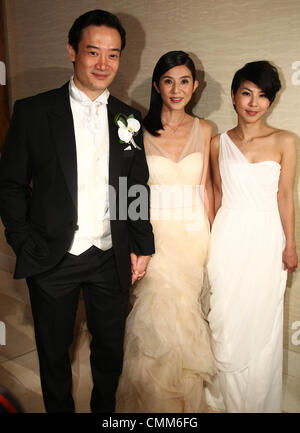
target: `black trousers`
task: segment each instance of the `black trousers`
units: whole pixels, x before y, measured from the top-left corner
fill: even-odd
[[[37,349],[39,357],[41,382],[45,407],[47,412],[74,412],[74,403],[72,395],[72,373],[68,351],[73,339],[73,332],[80,291],[82,289],[86,312],[87,324],[92,338],[90,348],[90,358],[93,381],[93,387],[91,399],[91,412],[114,412],[115,402],[115,393],[122,368],[124,331],[128,300],[128,293],[121,290],[118,278],[113,250],[103,251],[95,247],[91,248],[77,257],[68,253],[63,260],[54,268],[44,273],[27,279],[27,284],[29,288],[34,324]]]

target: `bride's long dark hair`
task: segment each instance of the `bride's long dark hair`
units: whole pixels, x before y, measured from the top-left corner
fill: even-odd
[[[155,136],[159,136],[158,130],[163,128],[161,120],[162,100],[161,96],[156,90],[154,86],[154,82],[158,87],[160,78],[170,69],[177,66],[184,65],[190,70],[194,81],[195,81],[196,77],[196,71],[195,66],[193,61],[188,54],[182,51],[170,51],[160,57],[154,69],[152,80],[152,84],[150,104],[149,110],[143,121],[144,126],[148,132]]]

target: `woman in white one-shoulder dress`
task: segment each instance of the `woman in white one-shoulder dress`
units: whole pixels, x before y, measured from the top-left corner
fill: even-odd
[[[294,225],[293,185],[296,167],[296,148],[294,136],[286,131],[273,128],[264,123],[263,119],[281,86],[276,68],[267,61],[250,62],[235,74],[232,84],[232,100],[238,119],[238,126],[213,138],[211,146],[211,158],[217,215],[213,224],[208,267],[211,290],[211,310],[208,317],[212,333],[213,349],[219,371],[212,385],[208,387],[206,394],[209,403],[214,409],[229,412],[280,412],[282,399],[283,305],[287,271],[294,271],[297,265]]]

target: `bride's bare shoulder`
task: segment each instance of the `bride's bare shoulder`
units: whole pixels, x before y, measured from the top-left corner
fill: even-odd
[[[199,122],[199,123],[204,131],[205,133],[210,134],[211,137],[212,133],[212,126],[210,122],[202,118],[198,118]]]

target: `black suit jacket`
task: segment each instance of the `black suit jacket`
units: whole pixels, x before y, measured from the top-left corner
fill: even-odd
[[[7,240],[14,250],[17,258],[14,278],[22,278],[38,274],[55,266],[62,258],[70,247],[77,225],[77,170],[76,147],[73,120],[67,83],[63,87],[15,102],[13,114],[0,161],[0,212],[4,226]],[[135,149],[124,151],[127,144],[121,144],[118,135],[118,128],[114,123],[114,118],[117,113],[132,114],[141,121],[140,113],[110,95],[108,102],[108,113],[110,145],[109,150],[109,184],[114,188],[118,204],[119,196],[119,177],[126,177],[128,188],[135,184],[144,185],[147,189],[148,171],[144,150],[141,129],[135,139],[136,143],[141,147],[142,151]],[[131,279],[130,262],[130,251],[140,255],[151,255],[154,251],[154,242],[151,224],[146,220],[118,219],[118,212],[117,219],[111,221],[111,233],[120,281],[123,288],[129,287]]]

